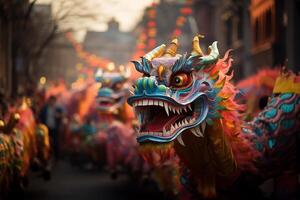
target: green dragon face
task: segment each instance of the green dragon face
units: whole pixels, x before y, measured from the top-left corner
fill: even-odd
[[[180,143],[184,145],[181,136],[182,133],[188,130],[198,137],[203,137],[205,130],[206,124],[213,116],[211,107],[215,106],[215,99],[217,91],[213,87],[214,82],[211,80],[209,75],[205,71],[206,68],[215,63],[219,55],[215,41],[210,48],[210,54],[204,56],[200,48],[198,37],[195,37],[193,43],[194,48],[191,54],[180,55],[176,54],[177,46],[177,40],[173,40],[168,49],[164,44],[158,47],[143,57],[141,62],[134,61],[136,69],[145,75],[137,80],[133,96],[129,97],[128,103],[134,107],[137,116],[140,124],[139,131],[137,138],[139,143],[150,142],[165,143],[170,142],[177,138]]]

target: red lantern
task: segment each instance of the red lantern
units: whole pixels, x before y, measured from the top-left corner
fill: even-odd
[[[156,29],[154,28],[152,28],[148,30],[148,36],[151,37],[155,37],[156,35]]]
[[[150,49],[155,47],[156,43],[155,39],[149,39],[148,44],[148,46]]]
[[[184,7],[180,9],[180,12],[184,15],[191,15],[192,13],[192,9],[189,7]]]
[[[149,21],[148,23],[148,27],[156,27],[156,22],[154,21]]]
[[[174,30],[173,35],[176,37],[180,36],[182,33],[182,31],[181,30],[177,28],[177,29]]]

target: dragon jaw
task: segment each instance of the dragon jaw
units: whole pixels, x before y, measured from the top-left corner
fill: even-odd
[[[138,132],[137,139],[139,143],[151,142],[162,143],[167,143],[177,139],[180,144],[184,145],[181,134],[189,130],[197,137],[203,137],[205,132],[206,124],[205,120],[208,114],[208,99],[206,93],[201,91],[199,85],[206,88],[208,84],[203,82],[200,85],[197,80],[191,87],[184,90],[185,91],[180,90],[174,91],[164,85],[158,85],[156,80],[152,77],[144,77],[143,80],[137,81],[137,88],[134,96],[129,97],[128,103],[133,106],[140,123],[139,134]],[[144,84],[145,88],[140,88],[139,83]],[[147,88],[148,85],[153,87],[151,93],[149,88]],[[192,92],[197,90],[199,92]]]
[[[108,112],[112,112],[121,107],[126,101],[126,96],[128,95],[126,91],[126,90],[119,92],[115,91],[110,88],[102,88],[98,91],[98,95],[96,100],[97,102],[97,108],[99,111]]]

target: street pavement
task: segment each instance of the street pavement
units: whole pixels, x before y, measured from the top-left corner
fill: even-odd
[[[97,170],[89,171],[73,167],[68,163],[64,161],[59,161],[54,168],[51,181],[45,182],[42,178],[35,177],[31,178],[30,183],[25,192],[24,200],[128,200],[142,200],[153,199],[157,200],[162,199],[162,194],[158,192],[152,184],[144,185],[142,186],[130,181],[126,175],[119,176],[117,180],[112,180],[108,174]]]

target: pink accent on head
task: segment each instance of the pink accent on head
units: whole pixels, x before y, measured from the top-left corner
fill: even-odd
[[[156,68],[161,65],[163,65],[167,67],[172,67],[178,59],[178,57],[159,57],[161,58],[156,58],[152,60],[152,65]]]

